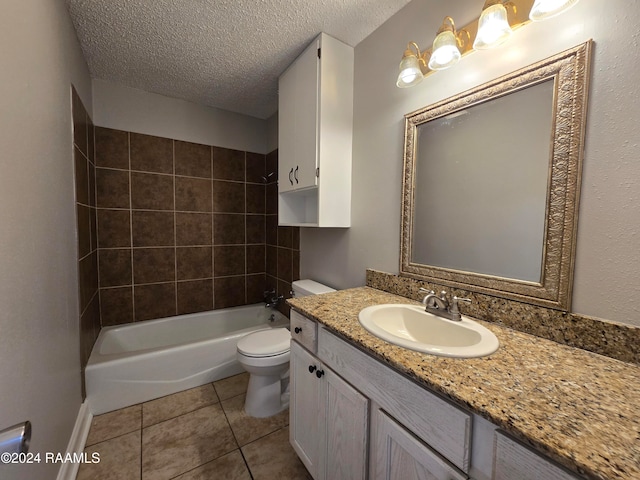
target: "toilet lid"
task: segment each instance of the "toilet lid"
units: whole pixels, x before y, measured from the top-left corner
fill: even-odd
[[[245,355],[255,357],[272,356],[284,353],[290,350],[290,344],[291,336],[289,330],[285,328],[272,328],[274,329],[263,330],[249,334],[240,339],[237,344],[237,348],[239,352]]]

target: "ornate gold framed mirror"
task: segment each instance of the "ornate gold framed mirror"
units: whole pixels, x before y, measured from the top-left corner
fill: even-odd
[[[585,127],[591,41],[463,93],[405,115],[404,172],[402,194],[402,214],[400,275],[563,310],[570,309]]]

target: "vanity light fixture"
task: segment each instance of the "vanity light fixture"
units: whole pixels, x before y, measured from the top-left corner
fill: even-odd
[[[577,4],[579,0],[535,0],[534,4],[529,14],[530,21],[540,21],[560,14]]]
[[[400,88],[405,88],[413,86],[421,82],[427,70],[425,58],[429,51],[421,53],[419,47],[415,42],[410,42],[407,46],[400,64],[399,69],[400,70],[396,84]]]
[[[445,17],[432,44],[432,48],[422,52],[416,42],[409,42],[401,60],[398,78],[396,84],[400,88],[411,87],[421,82],[424,77],[436,71],[451,67],[467,54],[475,50],[489,49],[506,41],[511,35],[512,31],[532,21],[538,21],[560,14],[576,4],[579,0],[485,0],[480,17],[472,21],[457,31],[453,19],[449,16]]]
[[[478,30],[473,45],[474,50],[489,49],[504,43],[510,37],[513,32],[508,20],[507,14],[507,10],[504,3],[500,0],[487,0],[484,5],[481,15],[478,21]],[[513,3],[509,2],[505,4],[507,5],[514,8],[517,14],[517,8]]]
[[[470,41],[470,34],[464,29],[456,33],[455,23],[451,17],[447,15],[438,31],[433,43],[431,55],[428,64],[429,70],[441,70],[449,68],[459,61],[461,57],[461,51],[467,47]]]

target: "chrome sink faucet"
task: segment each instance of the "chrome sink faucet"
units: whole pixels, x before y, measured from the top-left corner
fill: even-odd
[[[418,291],[427,293],[422,300],[422,302],[425,306],[425,312],[453,321],[461,321],[461,314],[459,310],[459,302],[471,303],[471,299],[454,296],[450,305],[446,298],[446,291],[441,291],[440,296],[436,295],[434,291],[421,288]]]

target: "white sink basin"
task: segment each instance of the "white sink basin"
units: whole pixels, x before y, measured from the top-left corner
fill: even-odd
[[[469,358],[485,356],[494,353],[499,347],[498,339],[491,331],[467,317],[463,316],[461,321],[453,321],[436,316],[426,312],[424,306],[403,304],[384,304],[365,308],[359,314],[359,322],[370,333],[390,343],[406,348],[434,355],[452,357]]]

